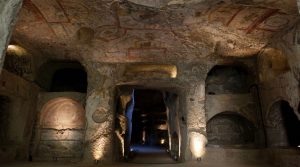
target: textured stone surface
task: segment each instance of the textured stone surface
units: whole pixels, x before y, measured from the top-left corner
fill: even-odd
[[[255,102],[251,94],[226,94],[224,95],[206,95],[206,118],[208,122],[212,117],[213,117],[218,114],[224,112],[235,112],[241,115],[249,120],[254,124],[257,124],[257,110],[255,106]]]
[[[12,30],[13,32],[13,27],[16,21],[18,12],[21,7],[22,3],[22,0],[8,0],[6,1],[1,1],[0,4],[0,48],[0,73],[2,68],[4,60],[6,49],[7,46],[9,42],[11,35]]]
[[[36,103],[39,90],[38,86],[19,77],[3,69],[0,80],[0,95],[8,98],[9,100],[8,107],[1,111],[0,117],[4,116],[6,126],[3,128],[6,128],[4,132],[1,128],[1,134],[5,133],[0,146],[0,162],[4,161],[21,160],[26,160],[28,156],[29,150],[29,145],[31,137],[32,131],[33,122],[35,121],[36,114]],[[8,83],[9,80],[12,83]],[[7,114],[9,115],[2,115]]]

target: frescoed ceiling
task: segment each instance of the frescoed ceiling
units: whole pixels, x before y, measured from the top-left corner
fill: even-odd
[[[151,1],[145,0],[25,0],[12,39],[20,43],[30,50],[37,50],[40,56],[85,60],[104,62],[145,62],[189,60],[205,58],[211,55],[215,55],[245,57],[254,55],[274,37],[293,27],[299,19],[296,1],[292,0],[248,0],[244,1],[234,0],[155,0]]]

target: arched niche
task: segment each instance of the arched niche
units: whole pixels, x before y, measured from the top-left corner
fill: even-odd
[[[210,145],[231,146],[244,146],[253,145],[255,142],[255,128],[254,124],[242,116],[233,112],[223,112],[221,113],[216,115],[207,122],[207,132],[208,144]]]
[[[40,127],[43,128],[64,129],[84,129],[85,125],[85,113],[84,109],[80,103],[72,99],[63,97],[59,97],[61,98],[57,98],[53,99],[46,103],[42,109],[40,123]]]
[[[283,100],[278,100],[271,105],[267,114],[266,117],[267,132],[268,144],[269,147],[298,147],[300,144],[300,135],[299,131],[300,127],[300,122],[293,109],[287,101]]]
[[[78,102],[70,98],[64,97],[60,97],[51,100],[46,103],[43,107],[40,115],[37,148],[36,152],[31,155],[33,159],[46,160],[63,160],[78,161],[82,159],[84,148],[84,140],[86,121],[85,116],[85,112],[83,106]]]
[[[85,93],[87,90],[87,74],[84,68],[80,63],[73,61],[49,61],[41,66],[37,77],[37,83],[43,88],[49,91],[54,92],[62,92],[66,91],[79,92]]]
[[[207,75],[206,82],[206,94],[212,94],[210,95],[219,94],[226,94],[247,93],[248,91],[248,81],[249,79],[247,70],[246,70],[242,67],[238,66],[234,66],[216,65],[210,71]]]

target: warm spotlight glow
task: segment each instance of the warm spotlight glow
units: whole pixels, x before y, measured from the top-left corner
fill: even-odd
[[[174,65],[171,69],[171,78],[176,78],[177,76],[177,67],[175,66]]]
[[[84,129],[85,125],[85,113],[84,109],[80,103],[72,99],[65,97],[60,97],[51,100],[46,103],[43,107],[41,113],[40,123],[41,127],[45,128],[64,129]]]
[[[297,147],[300,148],[300,145]]]
[[[127,67],[125,71],[125,75],[133,75],[131,76],[142,75],[143,77],[147,76],[145,77],[163,78],[165,77],[172,78],[176,78],[177,76],[177,67],[174,65],[131,65]]]
[[[206,137],[203,135],[199,133],[195,132],[191,132],[190,137],[190,149],[192,153],[197,159],[203,157],[203,156],[205,153],[205,148],[207,141]]]
[[[8,51],[6,51],[8,55],[9,55],[24,56],[28,54],[29,53],[25,50],[27,49],[22,48],[21,46],[15,45],[8,45],[7,50]]]
[[[167,130],[168,128],[167,124],[159,124],[159,126],[158,124],[156,128],[160,130]]]
[[[161,145],[165,144],[165,139],[161,139],[160,142],[160,144],[163,144]]]
[[[93,152],[93,156],[95,159],[96,160],[101,160],[103,157],[105,153],[106,149],[107,146],[109,141],[108,138],[104,137],[102,137],[98,139],[94,142],[92,150]]]

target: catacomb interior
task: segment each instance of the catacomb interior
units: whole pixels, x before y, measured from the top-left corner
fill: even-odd
[[[0,166],[19,166],[36,164],[40,166],[62,163],[69,166],[104,165],[115,164],[122,166],[129,166],[135,163],[146,164],[164,164],[190,166],[216,166],[299,167],[300,163],[300,55],[299,0],[102,0],[0,0]]]

